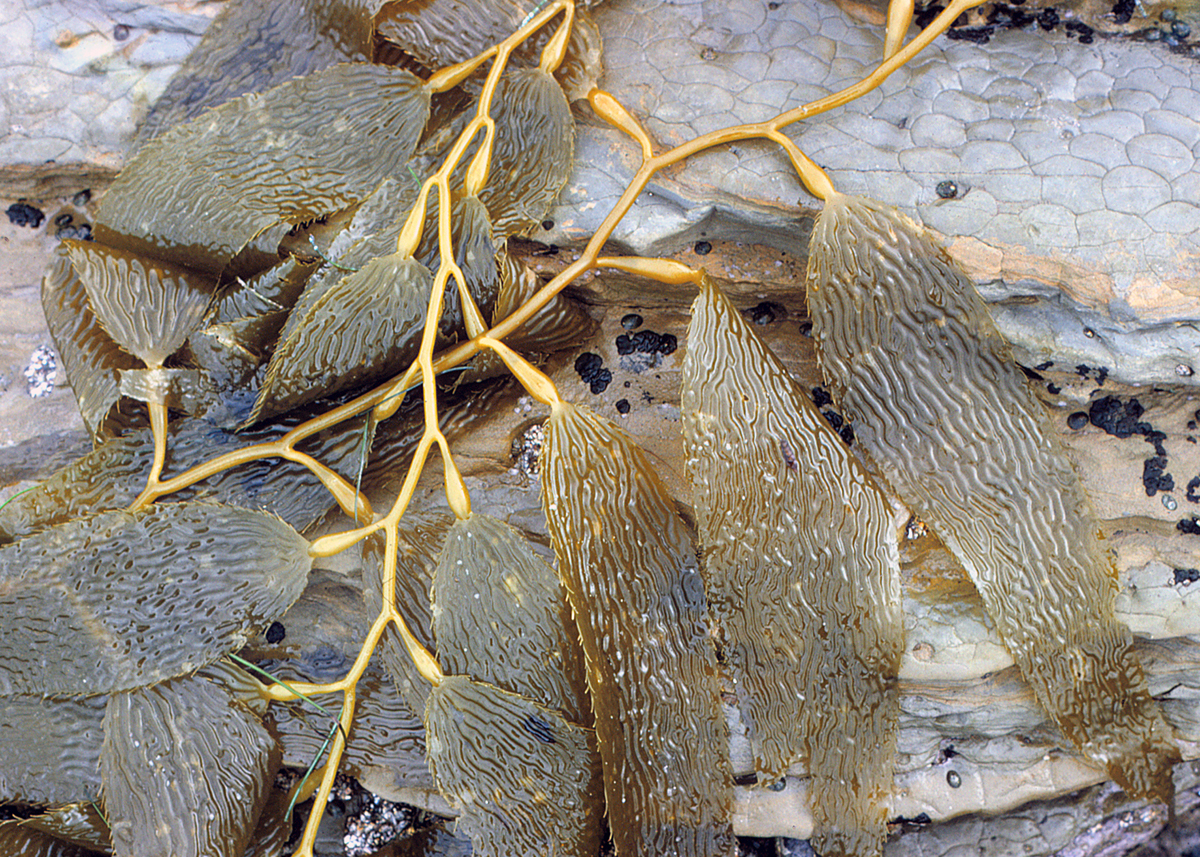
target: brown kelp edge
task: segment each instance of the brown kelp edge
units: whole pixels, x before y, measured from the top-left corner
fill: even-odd
[[[335,193],[309,192],[295,205],[279,194],[254,194],[233,179],[253,172],[234,157],[206,188],[173,183],[163,222],[207,225],[195,234],[136,234],[137,214],[115,194],[109,208],[121,216],[98,218],[97,237],[111,240],[112,251],[69,249],[73,256],[97,258],[96,274],[75,273],[64,254],[47,275],[44,293],[48,319],[75,383],[88,426],[100,440],[149,424],[150,459],[131,469],[145,484],[128,505],[135,514],[233,470],[284,461],[317,482],[357,526],[314,541],[309,554],[328,557],[360,543],[376,545],[381,556],[364,642],[340,680],[260,684],[257,694],[279,702],[337,693],[343,702],[330,730],[327,762],[299,791],[316,790],[316,802],[296,854],[308,857],[356,716],[357,686],[386,638],[415,664],[419,680],[440,691],[425,716],[442,743],[429,754],[469,759],[470,743],[434,727],[456,709],[488,723],[489,710],[520,711],[525,732],[512,737],[550,746],[561,733],[584,754],[596,752],[586,725],[557,720],[534,701],[470,677],[446,677],[432,653],[414,636],[397,604],[400,528],[428,455],[436,444],[445,468],[447,499],[456,518],[470,519],[470,500],[439,419],[446,409],[446,392],[437,377],[488,351],[535,397],[561,415],[566,407],[551,382],[505,342],[537,350],[524,326],[532,319],[545,319],[567,285],[584,273],[607,266],[673,283],[699,282],[701,273],[666,260],[602,257],[601,247],[656,172],[713,146],[754,138],[773,140],[784,149],[804,184],[821,199],[835,194],[830,180],[784,135],[784,127],[847,103],[877,87],[979,0],[956,0],[907,46],[898,45],[909,18],[900,13],[890,22],[887,57],[873,73],[843,91],[762,122],[714,131],[660,154],[637,120],[609,94],[590,86],[586,98],[596,114],[628,135],[642,149],[643,163],[578,260],[505,314],[489,310],[493,284],[476,293],[467,261],[457,250],[455,212],[468,197],[512,208],[508,218],[489,208],[497,253],[504,259],[503,238],[538,221],[523,210],[517,189],[491,183],[495,157],[506,157],[496,129],[517,112],[506,99],[506,66],[536,34],[537,51],[524,50],[521,79],[537,114],[553,117],[538,133],[537,192],[537,206],[546,207],[566,179],[572,157],[543,147],[571,138],[573,126],[546,82],[578,42],[587,49],[569,57],[574,82],[595,77],[598,60],[595,35],[575,41],[576,22],[591,26],[571,0],[554,0],[521,17],[514,33],[471,57],[432,71],[416,62],[420,76],[329,69],[326,59],[314,60],[312,82],[293,83],[279,104],[321,103],[341,80],[362,78],[389,86],[406,101],[392,125],[406,140],[388,150],[396,175],[367,175]],[[323,396],[380,379],[359,376],[341,385],[342,374],[363,362],[382,359],[387,380],[367,392],[290,426],[277,435],[164,474],[178,426],[197,419],[226,432],[284,403],[280,411],[309,400],[305,391],[266,380],[276,335],[293,336],[294,347],[336,377]],[[354,296],[354,274],[389,253],[405,268],[415,313],[398,354],[329,355],[321,349],[342,331],[321,321],[307,339],[297,327],[304,318],[317,319],[342,288]],[[379,426],[400,413],[422,424],[398,497],[388,511],[377,514],[359,490],[363,464]],[[128,259],[140,260],[140,287],[163,313],[150,337],[114,305],[94,309],[88,301],[106,281],[137,269]],[[305,444],[361,417],[363,448],[357,472],[331,466]],[[415,181],[400,218],[354,231],[353,218],[387,182]],[[18,545],[61,524],[38,524],[39,514],[53,514],[53,497],[42,493],[7,537]],[[123,750],[118,711],[105,750],[106,789],[114,789],[135,748]],[[306,269],[263,283],[260,264],[286,239]],[[450,117],[429,100],[460,85],[479,101],[476,112]],[[162,718],[172,714],[150,697],[180,678],[114,692],[128,709],[157,705]],[[165,132],[142,151],[151,155],[194,134],[201,160],[215,152],[212,136],[184,130]],[[233,698],[226,728],[255,746],[255,726]],[[446,762],[442,775],[448,791],[466,796],[474,787],[457,784],[463,764]],[[354,249],[387,232],[386,248],[353,258]],[[595,770],[594,761],[547,761],[548,769]],[[274,764],[259,751],[241,767],[261,774]],[[243,818],[220,846],[247,840]],[[422,257],[419,248],[435,234],[437,259]],[[202,377],[171,372],[188,365],[209,367]],[[255,112],[236,105],[212,111],[242,117]],[[451,304],[459,320],[447,331],[443,314]],[[404,394],[418,386],[421,402],[413,408]],[[180,350],[162,355],[160,335]],[[216,217],[195,202],[208,199],[217,207]],[[270,802],[250,786],[254,806]],[[364,47],[358,43],[346,59],[359,60]],[[318,168],[309,178],[316,187],[325,177]],[[563,332],[552,329],[546,339],[557,343]],[[146,404],[129,408],[129,393]],[[132,182],[129,197],[145,188]],[[290,315],[293,304],[308,316]]]

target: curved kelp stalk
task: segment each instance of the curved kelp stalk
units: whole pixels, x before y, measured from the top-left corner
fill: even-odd
[[[926,230],[887,206],[854,196],[831,196],[814,226],[809,261],[808,299],[822,371],[879,474],[912,510],[930,525],[967,570],[1001,636],[1040,703],[1073,743],[1132,795],[1170,801],[1173,791],[1169,767],[1181,758],[1131,648],[1131,632],[1114,618],[1115,572],[1100,540],[1100,530],[1075,470],[972,282]]]
[[[896,681],[903,644],[897,547],[889,502],[809,399],[707,275],[694,304],[683,371],[682,405],[688,472],[692,482],[709,599],[724,641],[724,656],[736,682],[740,707],[750,728],[759,780],[777,781],[793,762],[804,761],[812,777],[809,793],[814,815],[814,846],[820,854],[878,855],[884,838],[894,762],[899,711]]]

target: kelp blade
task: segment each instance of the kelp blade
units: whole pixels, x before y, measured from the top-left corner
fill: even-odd
[[[543,503],[559,567],[581,634],[604,774],[607,811],[617,853],[631,855],[725,855],[733,852],[731,771],[728,754],[728,731],[719,704],[719,685],[706,601],[692,540],[649,460],[622,431],[589,411],[564,403],[552,409],[541,459]]]
[[[0,676],[1,694],[89,695],[135,688],[195,670],[244,644],[251,633],[284,613],[302,592],[311,563],[306,541],[275,516],[231,507],[194,503],[160,505],[139,513],[109,512],[55,526],[0,549]]]
[[[265,802],[278,761],[275,743],[257,716],[241,704],[222,685],[201,676],[185,676],[148,687],[112,694],[105,717],[101,765],[106,815],[111,826],[115,853],[127,857],[241,857]]]
[[[76,518],[129,507],[145,484],[153,459],[154,443],[149,429],[139,429],[103,443],[0,508],[0,544],[29,535]],[[171,495],[173,500],[197,500],[269,511],[297,530],[304,531],[334,505],[328,491],[310,471],[300,464],[267,457],[231,468]],[[238,434],[204,419],[171,419],[163,479],[169,478],[207,458],[256,444],[274,441],[301,422],[299,415]],[[300,448],[353,482],[363,455],[364,420],[350,420],[308,438]]]
[[[1114,616],[1115,572],[1100,543],[1098,525],[1072,465],[971,281],[922,227],[889,208],[863,198],[838,196],[828,201],[814,228],[809,265],[809,303],[822,369],[874,465],[903,501],[933,529],[967,569],[1005,643],[1042,706],[1076,745],[1133,795],[1169,800],[1173,791],[1170,767],[1180,756],[1131,648],[1131,634]]]
[[[414,259],[391,255],[372,259],[363,268],[342,278],[309,305],[303,296],[288,321],[268,368],[266,378],[250,417],[251,423],[375,378],[383,378],[403,370],[416,355],[432,286],[430,270]]]
[[[109,417],[119,400],[118,375],[120,370],[139,367],[139,361],[116,344],[101,325],[93,311],[83,282],[72,266],[67,247],[60,243],[43,277],[41,300],[48,327],[57,350],[61,357],[85,424],[93,437],[98,438],[109,435]]]
[[[136,254],[88,242],[70,240],[65,242],[74,267],[87,290],[90,305],[98,320],[114,341],[151,367],[158,367],[184,343],[190,333],[200,325],[211,301],[216,285],[215,281],[171,265],[141,257]]]
[[[15,821],[0,822],[0,853],[22,857],[98,857],[106,852],[94,850],[56,838],[48,834]]]
[[[117,178],[102,200],[96,218],[96,240],[215,275],[254,237],[276,224],[308,221],[359,203],[388,176],[400,175],[424,127],[429,111],[429,95],[419,78],[401,69],[363,64],[344,64],[285,82],[265,93],[241,96],[151,140]]]
[[[692,482],[709,599],[725,642],[724,655],[737,684],[740,707],[751,730],[760,782],[776,782],[793,762],[804,760],[811,775],[815,849],[821,854],[878,855],[884,839],[895,757],[899,710],[896,681],[903,644],[897,545],[888,501],[778,360],[707,276],[693,307],[683,371],[682,404],[688,472]]]
[[[489,214],[497,236],[505,237],[525,232],[540,223],[566,183],[574,164],[575,125],[568,101],[554,77],[538,69],[510,68],[503,73],[490,111],[496,125],[489,178],[478,194]]]
[[[369,0],[293,0],[282,5],[268,0],[242,0],[226,4],[206,30],[201,42],[192,50],[138,129],[134,142],[135,149],[172,127],[244,93],[259,92],[297,76],[308,74],[341,62],[369,62],[372,57],[372,12],[378,4]]]
[[[41,814],[14,822],[27,828],[40,831],[56,839],[74,846],[103,854],[111,853],[111,832],[94,799],[84,803],[77,803],[51,807]],[[99,779],[98,762],[95,777]],[[0,851],[6,854],[15,852]],[[97,743],[97,758],[99,747]]]
[[[457,830],[471,838],[473,853],[481,855],[566,855],[592,857],[599,852],[603,805],[599,766],[593,731],[566,721],[560,713],[521,696],[462,676],[449,676],[431,691],[425,715],[430,763],[440,788],[463,811]]]
[[[452,524],[434,571],[432,591],[432,616],[439,663],[446,674],[467,676],[537,701],[564,714],[570,722],[587,726],[591,721],[577,631],[556,572],[530,548],[524,536],[512,527],[490,516],[475,513]]]
[[[46,699],[35,696],[0,696],[0,803],[20,803],[46,806],[92,800],[100,795],[100,781],[98,768],[105,700],[101,697],[85,699]]]

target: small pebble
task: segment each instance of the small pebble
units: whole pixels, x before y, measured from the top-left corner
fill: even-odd
[[[1077,411],[1069,415],[1067,422],[1069,428],[1077,431],[1082,429],[1089,424],[1089,417],[1087,413],[1081,411]]]
[[[773,309],[769,303],[764,302],[755,307],[751,311],[751,319],[756,325],[765,326],[769,324],[775,320],[775,314]]]
[[[957,197],[958,193],[958,185],[953,181],[949,180],[945,180],[938,183],[936,187],[936,192],[939,198],[944,199],[953,199]]]
[[[1171,494],[1163,494],[1161,501],[1163,506],[1169,511],[1173,511],[1177,509],[1178,503]]]
[[[697,255],[708,255],[712,249],[712,245],[707,241],[697,241],[694,247],[694,250]]]
[[[551,219],[547,219],[542,221],[541,226],[543,230],[548,231],[553,229],[555,225],[555,221]]]
[[[65,227],[71,225],[73,218],[70,213],[62,213],[54,218],[54,225],[58,227]]]
[[[786,778],[782,778],[776,782],[769,785],[768,789],[775,792],[780,792],[786,789]]]
[[[946,773],[946,779],[949,786],[956,789],[962,785],[961,777],[957,771],[951,770]]]
[[[72,196],[72,204],[78,208],[83,208],[91,201],[91,193],[90,189],[83,189]]]
[[[271,623],[266,632],[265,637],[268,643],[272,644],[276,644],[284,640],[286,636],[286,632],[282,623],[276,621]]]
[[[1181,39],[1186,39],[1190,34],[1190,27],[1186,22],[1177,21],[1172,24],[1171,30],[1173,35]]]
[[[1173,9],[1166,9],[1161,14],[1162,20],[1169,23],[1177,20],[1177,11]]]
[[[642,325],[644,320],[640,314],[634,313],[629,313],[622,317],[621,322],[622,327],[627,331],[631,331],[636,329]]]
[[[130,34],[130,27],[123,24],[116,24],[113,29],[113,39],[119,42],[127,40]]]
[[[1162,31],[1156,28],[1151,28],[1145,34],[1146,40],[1153,42],[1161,40],[1163,36]]]
[[[1194,375],[1194,370],[1192,366],[1185,364],[1177,364],[1175,371],[1178,376],[1183,377],[1190,377]]]

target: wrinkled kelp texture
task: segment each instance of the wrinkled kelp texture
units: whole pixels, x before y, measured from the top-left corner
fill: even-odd
[[[120,397],[118,382],[120,370],[138,368],[139,361],[118,346],[104,330],[92,310],[84,283],[73,269],[66,244],[60,244],[42,280],[41,300],[48,327],[69,379],[85,424],[94,437],[103,438],[115,433],[109,419]]]
[[[311,563],[306,541],[275,516],[216,504],[164,504],[139,513],[110,512],[54,526],[0,549],[0,676],[0,694],[88,695],[131,689],[192,671],[243,645],[250,634],[284,613],[302,592]]]
[[[456,829],[471,838],[473,853],[481,855],[565,855],[591,857],[599,852],[603,805],[599,759],[592,730],[568,722],[561,713],[522,696],[463,676],[448,676],[431,690],[425,716],[430,766],[443,793],[464,810]]]
[[[34,696],[0,696],[0,803],[20,803],[38,805],[52,805],[95,799],[100,795],[99,756],[106,698],[51,699]]]
[[[293,0],[284,4],[268,0],[241,0],[225,4],[137,129],[133,146],[136,150],[166,130],[245,93],[260,92],[295,77],[318,71],[340,62],[368,62],[373,56],[372,12],[380,5],[378,0]]]
[[[723,855],[732,853],[732,778],[728,754],[728,730],[719,706],[719,684],[706,600],[691,537],[645,454],[618,428],[587,410],[562,402],[552,409],[541,459],[544,508],[559,567],[581,634],[603,768],[608,817],[617,853],[633,855]]]
[[[434,571],[432,591],[432,617],[439,664],[448,675],[465,675],[522,695],[562,712],[572,722],[586,726],[591,720],[577,631],[557,573],[531,549],[522,533],[491,516],[475,513],[452,524]]]
[[[254,236],[281,223],[301,223],[358,204],[389,176],[401,175],[429,116],[429,94],[417,77],[404,70],[367,64],[345,64],[289,81],[266,92],[239,97],[157,137],[126,166],[100,203],[96,219],[96,240],[216,276]]]
[[[711,279],[706,277],[692,309],[681,396],[688,473],[692,483],[709,600],[724,641],[724,658],[734,676],[743,717],[750,726],[760,781],[776,782],[793,762],[804,761],[812,777],[809,790],[814,816],[813,845],[819,854],[878,855],[886,832],[887,802],[892,783],[899,709],[896,681],[903,644],[897,546],[888,502],[842,441]]]
[[[131,253],[90,242],[70,240],[64,242],[72,263],[86,290],[90,307],[102,327],[116,343],[151,367],[158,367],[184,343],[190,333],[200,325],[211,301],[217,283],[173,265],[148,260]]]
[[[252,834],[278,763],[278,749],[257,715],[241,704],[223,685],[202,676],[183,676],[149,687],[112,694],[106,711],[100,768],[104,783],[104,807],[112,831],[114,851],[123,857],[241,857]]]
[[[1130,632],[1114,618],[1115,571],[1099,540],[1098,526],[1072,465],[971,281],[924,229],[891,208],[864,199],[839,195],[827,201],[813,231],[809,262],[808,298],[822,370],[879,473],[914,513],[930,525],[966,568],[1001,636],[1043,707],[1076,745],[1133,795],[1169,800],[1173,791],[1170,767],[1180,756],[1132,651]]]

